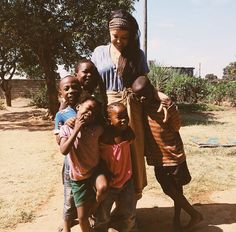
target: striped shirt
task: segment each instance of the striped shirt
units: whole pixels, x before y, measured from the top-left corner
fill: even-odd
[[[168,119],[166,123],[163,123],[164,116],[164,112],[162,111],[158,113],[157,111],[159,106],[155,106],[149,105],[144,107],[146,116],[145,129],[145,151],[148,165],[167,166],[175,166],[180,164],[186,160],[183,144],[182,140],[180,136],[179,131],[181,125],[179,112],[176,105],[172,104],[168,109]]]

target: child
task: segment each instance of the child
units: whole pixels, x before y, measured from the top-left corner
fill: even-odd
[[[101,77],[98,72],[96,67],[93,62],[87,59],[82,59],[76,64],[75,71],[75,75],[77,78],[80,84],[82,89],[82,94],[81,92],[80,98],[85,98],[92,95],[95,95],[98,100],[102,102],[106,107],[107,103],[107,97],[105,87],[101,78]],[[67,103],[65,99],[61,98],[60,103],[61,101],[60,108],[60,109],[64,109],[67,105]]]
[[[99,207],[95,215],[95,226],[94,224],[95,231],[108,231],[112,206],[115,201],[119,210],[119,216],[121,216],[122,227],[117,231],[128,232],[136,231],[136,202],[135,191],[132,176],[132,169],[130,149],[130,145],[134,138],[134,134],[132,130],[128,125],[129,121],[127,110],[125,106],[121,103],[116,102],[109,105],[108,106],[107,110],[109,125],[105,130],[100,140],[100,149],[102,158],[105,162],[110,173],[110,190],[107,197],[104,200]]]
[[[141,101],[144,106],[144,111],[146,115],[147,123],[145,131],[145,136],[147,144],[146,148],[147,164],[154,166],[156,178],[160,184],[165,194],[171,197],[174,202],[174,213],[173,224],[175,231],[181,231],[180,213],[182,209],[188,213],[191,218],[186,228],[189,229],[203,220],[203,216],[191,206],[183,194],[183,185],[187,184],[191,181],[191,177],[187,167],[186,158],[182,140],[179,133],[180,125],[180,120],[179,113],[176,106],[173,104],[167,108],[168,114],[167,122],[163,122],[164,116],[164,111],[159,112],[157,111],[160,106],[160,100],[156,97],[154,88],[146,76],[139,76],[134,82],[132,86],[132,90],[136,97],[143,101]]]
[[[75,124],[73,129],[67,125],[63,125],[60,129],[60,150],[63,155],[69,154],[68,160],[70,167],[70,182],[75,203],[80,226],[83,232],[91,231],[88,218],[92,213],[96,203],[99,204],[104,197],[107,186],[106,178],[101,172],[98,167],[100,159],[99,151],[98,140],[104,129],[99,124],[99,120],[101,113],[101,107],[99,102],[95,98],[91,97],[86,99],[77,106],[77,114]],[[95,194],[94,187],[97,189]]]
[[[78,104],[78,100],[81,93],[81,88],[78,79],[73,76],[69,75],[60,80],[59,86],[59,91],[62,97],[66,100],[68,105],[65,109],[61,110],[56,114],[55,119],[55,128],[54,133],[56,136],[57,143],[60,144],[60,139],[59,135],[60,127],[65,124],[66,121],[71,118],[76,117],[76,105]],[[74,206],[74,201],[71,190],[71,186],[69,180],[69,168],[67,158],[67,156],[65,156],[62,174],[64,187],[64,198],[63,221],[64,219],[63,227],[65,232],[71,232],[71,226],[77,222],[73,219],[77,219],[77,214],[75,204]]]

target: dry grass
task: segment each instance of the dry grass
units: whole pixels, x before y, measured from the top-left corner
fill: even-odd
[[[210,201],[207,197],[213,191],[225,190],[236,186],[235,178],[236,180],[236,147],[226,148],[219,147],[217,148],[199,148],[193,143],[193,139],[197,137],[201,140],[206,141],[206,139],[212,137],[217,138],[223,141],[232,140],[236,140],[236,123],[235,119],[236,113],[236,109],[228,108],[223,111],[217,111],[201,113],[182,113],[182,119],[185,126],[182,127],[180,132],[184,143],[187,156],[188,165],[192,176],[192,180],[190,184],[185,187],[186,196],[193,202],[197,202],[201,201],[201,203]],[[145,191],[156,195],[163,194],[154,177],[153,171],[153,167],[147,167],[148,179],[149,184],[146,188]]]
[[[0,144],[0,182],[0,229],[15,226],[17,223],[30,221],[35,217],[35,213],[40,206],[44,205],[55,192],[55,184],[61,184],[60,173],[62,161],[62,157],[58,154],[58,150],[52,130],[52,122],[37,120],[33,120],[31,113],[33,109],[23,107],[19,105],[0,111],[0,131],[1,135]],[[25,124],[18,125],[23,120]]]

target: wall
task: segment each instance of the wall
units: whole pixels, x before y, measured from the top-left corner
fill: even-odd
[[[10,82],[12,86],[11,95],[12,93],[12,99],[20,97],[30,97],[30,93],[33,92],[39,91],[42,86],[44,86],[45,82],[45,80],[34,80],[18,79],[14,79]],[[4,98],[4,93],[0,87],[0,98]]]

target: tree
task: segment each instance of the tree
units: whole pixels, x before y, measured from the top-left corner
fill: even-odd
[[[208,81],[213,81],[218,79],[218,77],[216,75],[212,74],[206,74],[205,79],[210,80]]]
[[[223,79],[230,81],[236,80],[236,62],[231,62],[230,64],[223,69]]]
[[[135,0],[122,0],[116,1],[94,0],[82,0],[78,1],[58,0],[51,1],[45,0],[30,0],[26,1],[14,0],[9,0],[1,3],[5,8],[1,13],[5,23],[10,30],[14,32],[15,37],[20,43],[20,48],[23,58],[24,66],[39,65],[44,74],[48,92],[50,113],[54,116],[58,108],[56,84],[57,72],[57,64],[64,64],[66,68],[70,67],[81,57],[88,56],[96,46],[108,42],[108,35],[107,21],[111,11],[120,8],[132,11]]]
[[[19,46],[18,41],[14,40],[13,32],[9,31],[7,26],[4,21],[0,17],[0,26],[1,24],[0,31],[0,82],[0,86],[3,91],[5,95],[6,103],[7,106],[11,106],[11,80],[16,71],[16,69],[17,63],[20,57],[19,50]]]

